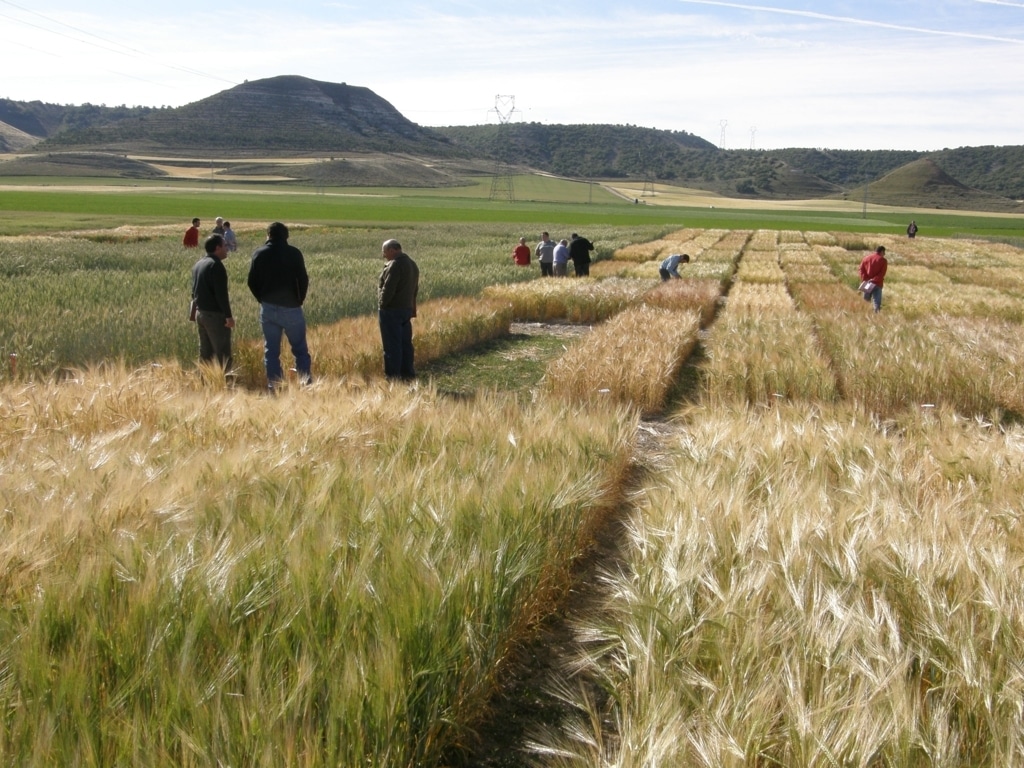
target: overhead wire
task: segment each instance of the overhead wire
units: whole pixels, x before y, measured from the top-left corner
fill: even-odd
[[[9,0],[0,0],[4,4],[42,19],[52,24],[69,29],[108,44],[104,45],[89,40],[78,38],[55,29],[48,28],[8,14],[0,13],[0,17],[5,18],[17,23],[119,55],[129,57],[146,59],[166,68],[233,85],[239,84],[234,81],[194,68],[171,64],[161,61],[145,52],[45,15]],[[115,74],[134,79],[145,79],[115,71]],[[122,50],[107,46],[116,46]]]

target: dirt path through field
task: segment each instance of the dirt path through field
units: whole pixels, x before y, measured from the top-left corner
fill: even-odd
[[[524,768],[535,764],[524,747],[539,729],[555,727],[571,713],[564,702],[552,692],[558,688],[586,686],[598,702],[605,695],[596,684],[574,675],[573,666],[582,649],[574,629],[581,617],[595,615],[607,598],[600,574],[624,566],[623,555],[627,525],[636,508],[626,500],[604,520],[589,552],[575,565],[570,587],[562,603],[538,628],[532,639],[521,647],[505,673],[505,684],[492,706],[489,716],[478,729],[478,743],[462,765],[480,768]],[[643,486],[649,471],[665,461],[667,442],[684,430],[685,425],[666,419],[650,419],[640,422],[637,442],[631,463],[631,476],[624,498],[629,499]],[[584,335],[591,330],[590,326],[555,323],[513,323],[512,333],[527,336],[549,334],[567,337]]]

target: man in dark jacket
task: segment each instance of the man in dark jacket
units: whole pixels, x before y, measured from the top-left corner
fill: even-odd
[[[590,252],[594,250],[594,246],[589,240],[573,232],[569,246],[569,256],[573,263],[576,277],[589,276],[589,266],[591,262]]]
[[[215,361],[227,371],[232,367],[231,339],[234,322],[230,305],[228,287],[228,276],[222,261],[228,254],[224,238],[219,235],[212,235],[204,241],[205,256],[195,263],[192,270],[192,297],[196,303],[196,320],[199,337],[199,356],[201,361],[209,363]]]
[[[303,384],[312,383],[311,359],[306,340],[306,324],[302,307],[308,291],[309,280],[301,250],[288,244],[289,229],[282,222],[274,222],[267,227],[267,242],[253,253],[247,283],[252,294],[260,304],[260,321],[264,337],[264,361],[269,388],[273,390],[284,379],[279,356],[282,334],[287,336],[294,358],[298,375]]]
[[[414,261],[402,251],[402,247],[397,240],[389,239],[382,244],[382,254],[385,264],[379,279],[378,296],[379,320],[383,349],[385,376],[390,379],[401,379],[410,380],[415,378],[411,319],[416,316],[416,306],[418,290],[419,270]]]

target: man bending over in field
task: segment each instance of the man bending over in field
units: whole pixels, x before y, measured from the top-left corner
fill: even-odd
[[[689,263],[690,259],[688,254],[672,254],[662,261],[659,271],[662,280],[667,281],[671,278],[681,279],[681,277],[678,271],[678,267],[680,263]]]

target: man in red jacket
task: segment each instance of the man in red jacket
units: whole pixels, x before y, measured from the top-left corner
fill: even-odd
[[[200,232],[199,228],[200,224],[200,218],[193,218],[191,226],[186,231],[183,238],[182,243],[185,248],[196,248],[199,244]]]
[[[874,253],[870,254],[863,259],[860,265],[859,270],[865,301],[873,301],[875,313],[881,310],[883,282],[887,271],[887,261],[885,257],[886,250],[884,246],[878,246]],[[871,284],[865,288],[864,283]]]
[[[518,244],[514,250],[513,255],[514,263],[518,266],[529,266],[531,261],[531,249],[526,243],[526,237],[521,237]]]

